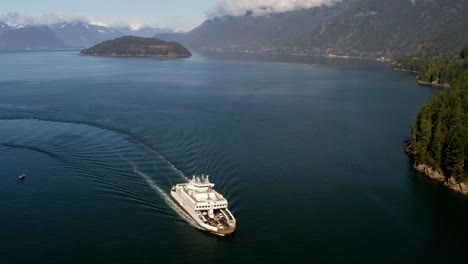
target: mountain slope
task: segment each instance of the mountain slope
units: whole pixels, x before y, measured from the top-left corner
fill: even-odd
[[[66,47],[64,43],[58,38],[52,30],[47,27],[41,26],[36,27],[28,27],[13,29],[9,29],[4,31],[0,33],[0,50],[9,51],[32,50],[62,49]]]
[[[0,21],[0,33],[6,30],[8,30],[12,28],[7,24],[3,22]]]
[[[152,36],[158,33],[171,32],[175,32],[170,29],[164,29],[152,27],[144,27],[137,30],[133,30],[128,27],[124,27],[116,28],[96,25],[81,21],[63,22],[49,25],[17,27],[13,27],[3,22],[0,22],[0,50],[50,50],[63,48],[74,49],[90,47],[107,40],[113,39],[127,35],[131,35],[143,37],[146,36]],[[1,32],[12,31],[3,35]]]
[[[50,27],[56,34],[68,47],[79,48],[89,47],[106,40],[113,39],[124,35],[125,34],[115,29],[102,26],[94,25],[84,22],[63,22],[65,23],[54,24],[50,26]]]
[[[339,4],[329,7],[325,6],[265,16],[252,16],[252,14],[236,17],[229,16],[207,20],[201,25],[190,32],[182,34],[158,34],[159,38],[178,41],[194,49],[213,50],[244,51],[297,54],[331,54],[372,57],[411,53],[417,50],[445,50],[449,49],[454,50],[461,48],[468,40],[468,0],[344,0]]]
[[[338,6],[313,8],[308,10],[303,10],[273,14],[266,16],[255,16],[248,12],[243,16],[228,16],[210,19],[207,20],[198,27],[187,33],[175,34],[159,34],[155,36],[164,39],[178,41],[185,45],[198,49],[211,49],[234,50],[238,51],[253,50],[257,51],[262,50],[278,50],[284,47],[291,47],[295,46],[297,41],[305,34],[312,31],[322,23],[338,15],[343,11],[347,4]]]
[[[332,48],[335,52],[340,53],[344,52],[356,55],[364,53],[374,55],[409,53],[422,49],[460,49],[468,40],[468,0],[394,0],[390,1],[376,0],[362,0],[356,5],[350,6],[346,12],[322,25],[321,28],[304,37],[310,45]]]
[[[140,37],[152,37],[157,34],[166,33],[174,33],[174,30],[173,30],[166,28],[162,28],[146,26],[138,29],[132,29],[128,27],[118,27],[115,29],[123,33],[123,35],[128,35]]]
[[[77,21],[78,22],[67,22],[51,25],[50,27],[65,44],[70,47],[81,48],[90,47],[104,41],[109,40],[128,35],[140,37],[151,37],[159,33],[170,33],[175,31],[168,29],[164,29],[152,27],[145,27],[135,30],[133,30],[128,27],[117,27],[117,28],[94,25],[89,23]]]

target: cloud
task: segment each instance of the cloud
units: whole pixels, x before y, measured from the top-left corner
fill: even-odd
[[[28,25],[49,25],[58,23],[69,22],[86,22],[92,24],[105,24],[96,20],[88,18],[84,16],[76,15],[72,15],[61,12],[51,12],[35,16],[31,16],[22,14],[18,12],[11,12],[0,15],[0,21],[7,23],[11,26]]]
[[[26,15],[16,12],[8,12],[10,13],[0,14],[0,21],[1,21],[11,26],[34,25],[49,25],[58,23],[69,22],[85,22],[91,24],[99,25],[103,26],[107,24],[100,21],[96,20],[92,18],[88,18],[84,16],[76,15],[72,15],[61,12],[51,12],[43,14],[36,16],[30,16]]]
[[[207,11],[207,17],[216,17],[229,15],[232,16],[240,16],[250,12],[254,15],[257,16],[267,15],[271,13],[278,13],[316,7],[324,5],[332,5],[342,1],[340,0],[230,0],[232,1],[224,0],[219,0],[214,8]]]
[[[67,22],[84,22],[93,25],[108,27],[130,27],[133,31],[145,27],[174,28],[162,23],[147,23],[141,22],[131,23],[124,21],[117,20],[109,21],[104,21],[93,18],[80,15],[76,15],[68,14],[61,12],[51,12],[35,16],[31,16],[22,14],[18,12],[8,12],[10,13],[0,14],[0,22],[3,22],[13,27],[27,26],[36,25],[49,25],[62,23]]]

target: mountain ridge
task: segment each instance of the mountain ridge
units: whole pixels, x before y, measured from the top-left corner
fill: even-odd
[[[24,25],[11,26],[4,22],[0,21],[0,50],[45,50],[68,49],[81,49],[92,46],[104,41],[121,37],[127,35],[131,35],[141,37],[148,37],[163,32],[177,32],[174,30],[147,26],[133,30],[129,27],[120,27],[116,28],[97,25],[82,21],[64,22],[56,23],[48,25]],[[34,32],[31,28],[44,28],[42,36],[38,30]],[[25,31],[24,28],[30,29]],[[43,43],[38,46],[39,42]]]
[[[43,26],[29,26],[13,29],[8,29],[0,32],[0,50],[7,51],[35,50],[65,49],[66,46],[57,36],[50,28]],[[24,41],[25,39],[29,39],[29,41]]]
[[[378,0],[343,0],[340,4],[329,6],[322,6],[304,10],[299,10],[262,16],[257,16],[247,13],[243,16],[227,16],[209,19],[204,22],[198,27],[189,32],[180,34],[159,34],[155,36],[162,39],[177,41],[195,50],[210,50],[248,52],[311,55],[332,55],[378,58],[384,56],[395,56],[414,53],[418,51],[457,50],[468,41],[468,10],[468,0],[396,0],[392,1]]]

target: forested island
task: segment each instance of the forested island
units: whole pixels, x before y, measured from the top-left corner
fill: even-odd
[[[418,82],[445,87],[428,103],[423,106],[412,126],[412,133],[411,138],[406,147],[407,152],[414,162],[414,168],[432,178],[441,181],[446,186],[460,193],[468,195],[468,45],[456,56],[446,54],[430,56],[425,55],[416,56],[399,60],[395,65],[396,69],[413,71],[418,73]]]
[[[81,50],[80,55],[93,56],[152,56],[157,57],[180,58],[186,58],[192,55],[190,51],[180,44],[176,42],[165,41],[155,38],[147,38],[130,36],[126,36],[115,39],[106,41],[89,48]]]

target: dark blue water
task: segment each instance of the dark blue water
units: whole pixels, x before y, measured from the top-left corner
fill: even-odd
[[[141,58],[81,57],[75,52],[34,52],[30,53],[0,53],[0,258],[2,263],[251,263],[277,263],[287,261],[314,263],[439,262],[461,259],[468,245],[468,232],[466,228],[468,199],[450,192],[413,171],[403,149],[404,141],[409,138],[410,126],[420,107],[436,93],[436,89],[417,85],[412,75],[391,71],[388,65],[368,62],[243,55],[197,53],[191,59],[169,60]],[[238,231],[231,237],[218,237],[196,229],[167,196],[171,185],[182,182],[195,173],[208,173],[216,184],[216,189],[228,198],[231,210],[238,220]],[[26,179],[21,183],[16,176],[26,172]]]

